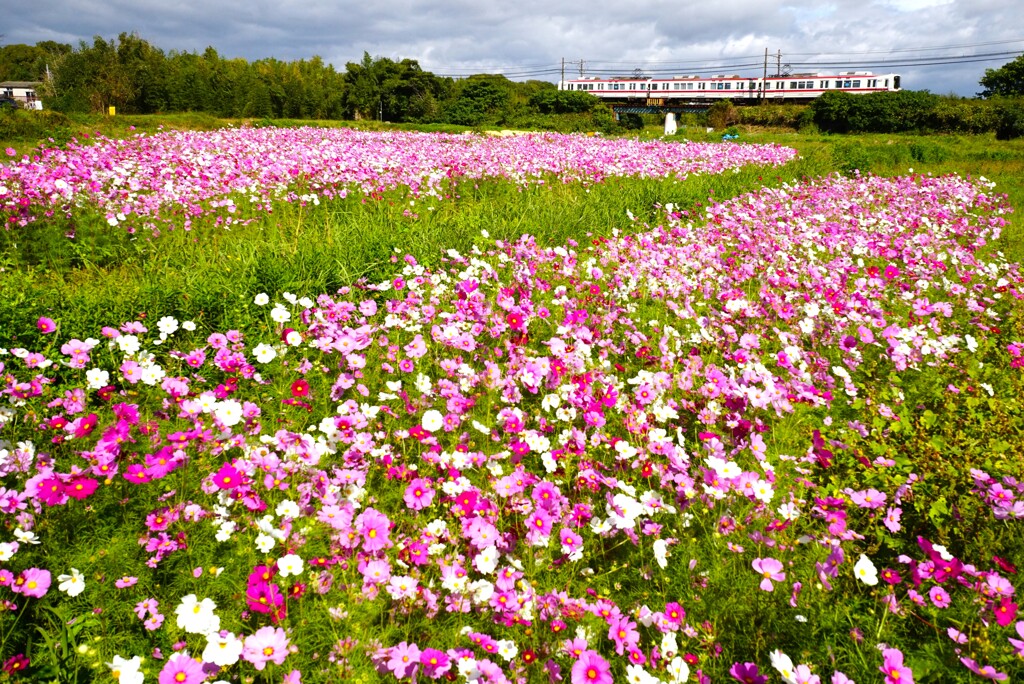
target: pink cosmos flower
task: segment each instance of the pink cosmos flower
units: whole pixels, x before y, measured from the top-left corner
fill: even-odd
[[[182,652],[176,652],[169,657],[158,677],[158,684],[198,684],[206,678],[206,674],[203,670],[202,662],[196,660],[186,655]]]
[[[430,480],[423,478],[415,478],[410,482],[405,491],[404,496],[404,500],[407,506],[412,510],[421,510],[432,503],[435,495],[435,491],[431,486]]]
[[[1015,650],[1014,654],[1018,657],[1024,657],[1024,621],[1018,621],[1015,626],[1015,629],[1018,635],[1022,639],[1017,639],[1009,638],[1008,641]]]
[[[115,581],[115,586],[120,589],[131,587],[137,583],[138,579],[137,577],[129,576],[124,576]]]
[[[245,638],[241,657],[252,664],[258,670],[262,671],[268,662],[272,662],[278,665],[282,665],[288,654],[289,641],[286,632],[282,629],[269,626],[264,626],[251,635]]]
[[[639,633],[636,628],[637,624],[631,620],[626,615],[610,620],[608,636],[615,644],[615,650],[618,655],[623,655],[626,648],[632,649],[639,641]]]
[[[56,325],[52,319],[45,317],[40,317],[37,321],[36,326],[40,333],[45,334],[50,334],[56,330]]]
[[[355,520],[355,527],[363,535],[363,547],[366,552],[371,553],[387,548],[392,545],[389,538],[389,526],[390,522],[387,516],[372,508],[366,508]]]
[[[774,587],[771,581],[783,581],[786,576],[782,571],[783,567],[782,563],[776,559],[770,557],[768,558],[757,558],[752,562],[752,566],[755,571],[762,575],[763,578],[759,586],[764,591],[772,592]]]
[[[965,657],[961,657],[960,660],[967,668],[976,674],[986,679],[1001,681],[1008,680],[1008,674],[1000,672],[990,665],[979,666],[975,660]]]
[[[400,679],[410,675],[412,670],[419,661],[421,653],[419,648],[414,644],[409,644],[404,641],[390,649],[386,663],[386,667],[393,673],[396,678]]]
[[[888,648],[883,651],[883,664],[879,669],[885,676],[885,684],[913,684],[913,675],[912,670],[904,665],[904,657],[901,651],[895,648]]]
[[[602,656],[595,651],[589,649],[582,652],[571,668],[571,684],[612,684],[613,680],[610,670],[610,665]]]
[[[46,595],[51,584],[51,574],[48,570],[36,568],[29,568],[18,575],[11,585],[12,591],[31,597],[37,598],[41,598]]]
[[[559,533],[560,542],[563,553],[570,554],[574,553],[582,547],[583,539],[579,534],[568,528],[562,527]]]
[[[929,597],[934,605],[939,608],[947,608],[950,604],[950,595],[941,586],[934,586],[929,592]]]

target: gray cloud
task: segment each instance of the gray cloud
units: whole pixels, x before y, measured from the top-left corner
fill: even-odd
[[[325,0],[181,0],[169,3],[162,0],[40,0],[6,13],[4,43],[29,43],[50,39],[74,44],[97,35],[110,39],[122,32],[134,32],[164,50],[201,51],[211,45],[224,57],[299,59],[319,55],[342,71],[346,62],[360,60],[364,51],[374,56],[417,59],[423,68],[440,74],[465,75],[476,72],[504,72],[515,78],[557,79],[561,59],[583,60],[589,70],[666,70],[676,73],[706,73],[715,66],[763,61],[764,50],[782,51],[785,63],[843,62],[850,69],[867,63],[949,55],[968,57],[986,52],[1024,51],[1024,31],[1019,30],[1017,0],[830,0],[737,0],[699,3],[674,0],[598,0],[585,4],[563,0],[526,0],[496,3],[473,0],[398,0],[373,3]],[[941,66],[875,66],[875,71],[895,71],[904,75],[904,87],[973,96],[984,70],[1012,60],[1010,55],[983,62]],[[759,73],[757,68],[735,69],[739,73]],[[943,49],[911,51],[905,49],[939,46]]]

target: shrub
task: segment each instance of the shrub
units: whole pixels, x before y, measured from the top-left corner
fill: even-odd
[[[1024,99],[1019,99],[1006,100],[998,102],[995,108],[995,117],[996,123],[995,128],[996,138],[1000,140],[1007,140],[1024,137]]]

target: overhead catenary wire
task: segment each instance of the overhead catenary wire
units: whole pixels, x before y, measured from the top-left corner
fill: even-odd
[[[790,71],[879,69],[925,67],[992,62],[1024,56],[1024,49],[920,55],[913,54],[920,53],[955,50],[974,50],[1018,43],[1024,46],[1024,38],[931,46],[917,46],[849,52],[784,52],[785,64]],[[623,76],[638,70],[648,77],[668,76],[691,72],[704,72],[733,73],[748,69],[760,68],[763,63],[762,55],[740,55],[728,59],[638,60],[585,59],[587,75],[596,76]],[[563,67],[559,62],[550,64],[456,66],[435,68],[433,72],[439,76],[458,79],[485,73],[514,80],[537,79],[560,76]],[[818,59],[792,59],[809,57]],[[892,58],[882,58],[883,54]]]

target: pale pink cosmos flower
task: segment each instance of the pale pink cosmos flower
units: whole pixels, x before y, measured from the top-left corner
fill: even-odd
[[[289,640],[284,629],[266,626],[261,628],[251,635],[245,638],[241,657],[252,664],[256,669],[262,671],[269,661],[281,666],[288,655]]]
[[[782,571],[784,566],[778,559],[770,558],[756,558],[752,563],[753,569],[762,576],[762,580],[759,586],[764,591],[772,592],[774,587],[772,581],[781,581],[785,580],[786,574]]]

